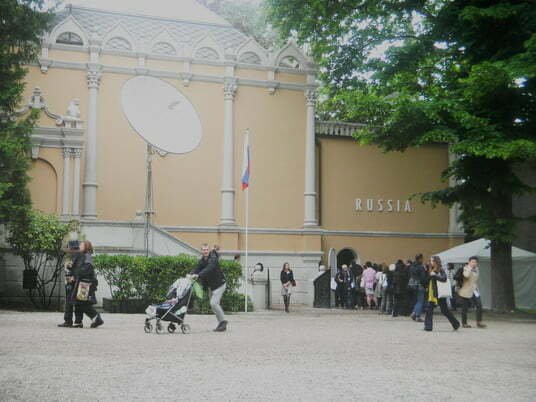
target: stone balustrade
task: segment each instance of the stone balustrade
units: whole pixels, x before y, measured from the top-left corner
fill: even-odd
[[[365,124],[357,123],[349,123],[337,121],[317,121],[315,126],[316,128],[316,136],[331,136],[346,137],[350,137],[357,131],[365,126]]]

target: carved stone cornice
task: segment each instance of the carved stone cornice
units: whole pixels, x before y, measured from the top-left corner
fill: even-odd
[[[14,116],[10,116],[10,118],[15,118],[23,115],[27,113],[32,109],[42,110],[44,114],[55,121],[56,126],[77,129],[82,129],[82,121],[80,118],[79,103],[79,99],[73,99],[68,106],[66,114],[62,115],[50,111],[40,88],[39,87],[35,87],[27,104],[14,112]]]

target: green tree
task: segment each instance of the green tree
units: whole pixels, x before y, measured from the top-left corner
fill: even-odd
[[[34,306],[46,309],[50,308],[53,296],[60,280],[63,267],[64,253],[62,248],[64,240],[71,229],[77,222],[67,224],[60,222],[57,216],[44,214],[37,212],[30,212],[24,220],[11,221],[8,226],[9,230],[8,241],[14,254],[21,257],[26,271],[34,272],[36,279],[36,288],[27,291]]]
[[[43,1],[17,0],[2,0],[0,4],[0,224],[15,219],[23,219],[31,207],[31,202],[27,187],[28,177],[27,173],[30,162],[29,157],[31,131],[38,114],[34,111],[24,118],[18,120],[13,118],[15,110],[20,103],[25,84],[24,79],[27,72],[26,65],[36,59],[40,43],[40,37],[46,28],[51,15],[40,11],[43,6]]]
[[[330,1],[310,0],[295,2],[280,0],[268,0],[271,8],[271,19],[286,34],[296,31],[299,39],[310,44],[314,55],[321,68],[327,101],[321,106],[321,113],[344,120],[368,123],[368,128],[356,133],[355,138],[361,144],[376,144],[386,151],[403,151],[408,148],[437,143],[447,143],[456,158],[443,174],[444,180],[454,179],[456,185],[437,191],[421,194],[421,200],[449,205],[459,203],[462,210],[461,221],[472,235],[491,239],[492,291],[492,306],[499,310],[511,310],[515,307],[513,291],[511,249],[515,226],[520,219],[512,214],[512,197],[535,191],[514,174],[516,164],[536,159],[536,8],[533,1],[437,0],[390,0]]]
[[[196,0],[201,4],[222,17],[247,36],[252,37],[261,45],[268,49],[277,47],[283,44],[279,34],[268,21],[267,11],[262,0]]]

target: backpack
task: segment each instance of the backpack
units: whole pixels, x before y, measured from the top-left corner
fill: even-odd
[[[458,269],[453,276],[453,278],[459,288],[460,288],[463,286],[464,278],[463,271],[464,273],[464,267],[462,267]]]

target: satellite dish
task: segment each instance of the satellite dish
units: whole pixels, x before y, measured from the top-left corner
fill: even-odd
[[[200,143],[202,135],[201,121],[191,102],[173,86],[157,78],[146,76],[137,76],[126,81],[122,88],[121,97],[122,109],[131,126],[146,142],[159,151],[165,153],[182,154],[190,152],[197,148]]]

